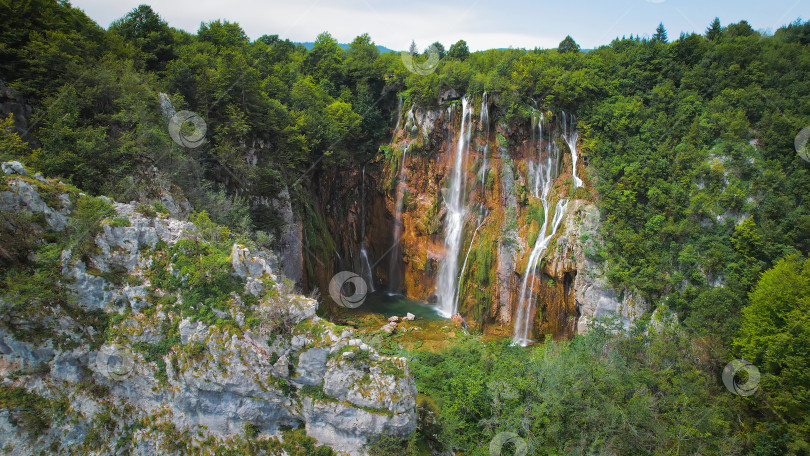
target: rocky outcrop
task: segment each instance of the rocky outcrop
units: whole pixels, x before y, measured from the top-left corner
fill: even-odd
[[[8,412],[0,417],[0,448],[13,454],[72,451],[73,447],[92,448],[96,454],[116,454],[123,449],[134,454],[193,452],[201,443],[233,445],[248,438],[281,439],[284,429],[298,428],[342,454],[359,455],[372,435],[406,436],[416,428],[415,387],[405,359],[383,356],[361,341],[354,331],[332,325],[316,316],[317,301],[294,293],[275,266],[280,262],[274,254],[234,243],[222,248],[223,232],[203,232],[193,224],[163,215],[144,215],[138,205],[90,198],[56,181],[27,178],[21,165],[3,164],[8,173],[0,183],[0,210],[4,213],[41,214],[42,230],[51,233],[67,232],[76,237],[75,227],[84,226],[89,243],[65,242],[61,255],[61,283],[66,301],[62,305],[34,309],[35,321],[0,321],[0,389],[6,394],[28,394],[45,415],[59,403],[67,406],[33,431],[21,423],[22,408],[6,402]],[[77,198],[88,198],[85,205],[112,209],[93,226],[75,224]],[[209,291],[194,301],[190,281]],[[39,243],[54,242],[53,237],[44,236]],[[35,338],[26,328],[37,327]]]
[[[25,134],[29,128],[28,119],[32,118],[33,108],[18,91],[7,86],[4,81],[0,80],[0,118],[5,119],[10,114],[13,116],[15,131]]]
[[[279,244],[279,254],[281,258],[282,271],[286,277],[296,283],[301,283],[304,276],[303,256],[302,233],[302,223],[293,211],[288,190],[285,188],[280,194],[278,199],[272,201],[272,206],[280,216],[283,222]]]
[[[19,176],[19,178],[7,179],[8,191],[0,192],[0,212],[25,212],[34,215],[43,215],[50,230],[60,232],[65,230],[68,220],[67,215],[71,208],[71,202],[67,193],[56,193],[51,195],[52,201],[46,202],[40,194],[38,188],[39,183],[45,180],[39,176],[36,180],[30,179],[27,170],[18,162],[6,162],[1,165],[5,175],[10,176]]]

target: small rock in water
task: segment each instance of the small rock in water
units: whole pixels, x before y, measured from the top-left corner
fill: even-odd
[[[403,316],[403,320],[409,321],[413,321],[415,319],[415,315],[409,312],[404,318]]]

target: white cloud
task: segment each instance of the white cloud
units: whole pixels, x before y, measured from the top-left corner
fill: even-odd
[[[475,2],[452,5],[420,2],[377,2],[361,0],[288,2],[260,0],[230,0],[226,3],[213,0],[154,0],[148,4],[171,25],[195,33],[201,22],[217,19],[238,22],[251,38],[255,39],[264,34],[274,34],[299,42],[314,41],[319,33],[327,31],[341,42],[349,42],[361,33],[368,33],[376,43],[395,49],[406,49],[413,39],[422,49],[434,41],[440,41],[447,47],[461,39],[465,39],[472,50],[507,47],[554,47],[560,40],[509,31],[509,26],[490,23],[486,28],[475,25],[487,23],[486,12],[476,6]],[[121,17],[145,0],[127,0],[112,2],[101,0],[74,0],[73,5],[84,10],[89,16],[105,27],[112,21]]]
[[[735,0],[667,0],[657,4],[642,0],[568,0],[563,2],[546,0],[444,0],[440,3],[426,0],[300,0],[292,1],[270,0],[72,0],[74,6],[84,9],[89,16],[105,27],[141,3],[147,3],[173,26],[194,33],[202,22],[218,19],[238,22],[253,40],[264,34],[274,34],[299,42],[314,41],[319,33],[328,31],[341,42],[347,43],[362,33],[369,33],[376,43],[394,49],[405,50],[413,38],[421,49],[435,41],[440,41],[447,47],[460,39],[466,40],[472,50],[510,47],[555,47],[568,33],[585,49],[609,43],[615,36],[652,34],[658,22],[663,21],[673,39],[682,31],[702,31],[715,16],[720,16],[724,24],[746,18],[756,28],[776,28],[791,20],[798,4],[795,0],[742,3]]]

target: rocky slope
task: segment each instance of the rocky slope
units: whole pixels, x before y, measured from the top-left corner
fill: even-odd
[[[292,283],[280,274],[276,255],[242,245],[225,230],[199,215],[188,222],[170,217],[165,204],[141,205],[90,197],[60,182],[30,175],[19,163],[4,163],[0,184],[0,233],[5,238],[0,265],[10,273],[0,288],[0,305],[4,310],[0,326],[0,405],[5,411],[0,417],[0,448],[11,454],[197,454],[200,447],[215,448],[222,444],[246,454],[283,454],[324,444],[341,454],[364,454],[363,446],[377,434],[408,436],[416,427],[415,386],[405,359],[381,356],[350,329],[331,324],[316,316],[317,301],[294,293]]]

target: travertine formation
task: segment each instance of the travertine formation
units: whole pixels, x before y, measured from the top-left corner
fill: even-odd
[[[530,122],[505,122],[497,95],[490,98],[490,110],[492,121],[485,124],[473,112],[469,150],[466,155],[464,198],[467,206],[458,263],[468,260],[458,294],[458,310],[471,327],[489,334],[511,335],[520,300],[527,261],[544,218],[540,200],[532,195],[533,177],[540,157],[553,146],[561,151],[554,173],[549,208],[553,211],[561,198],[570,200],[560,226],[540,260],[536,279],[531,281],[535,303],[532,312],[534,341],[548,334],[562,338],[587,331],[589,323],[603,317],[615,317],[625,326],[648,309],[648,304],[630,291],[609,288],[595,252],[601,241],[598,235],[599,219],[594,184],[583,159],[578,161],[578,187],[574,187],[572,144],[560,136],[566,119],[561,113],[545,112],[545,128],[538,132],[535,118]],[[307,251],[304,256],[313,272],[306,285],[323,289],[338,270],[360,270],[360,245],[367,245],[375,287],[385,289],[393,271],[402,274],[393,280],[409,298],[436,304],[437,275],[445,255],[443,224],[447,223],[446,198],[461,120],[460,104],[451,102],[438,109],[404,108],[391,144],[367,169],[365,193],[358,190],[361,174],[355,170],[331,170],[316,176],[318,209],[326,215],[326,228],[335,248],[327,252]],[[391,226],[401,222],[400,239],[393,239]],[[397,211],[398,192],[404,194],[401,211]],[[458,98],[458,94],[446,93],[445,97]],[[365,224],[359,218],[366,213]]]

